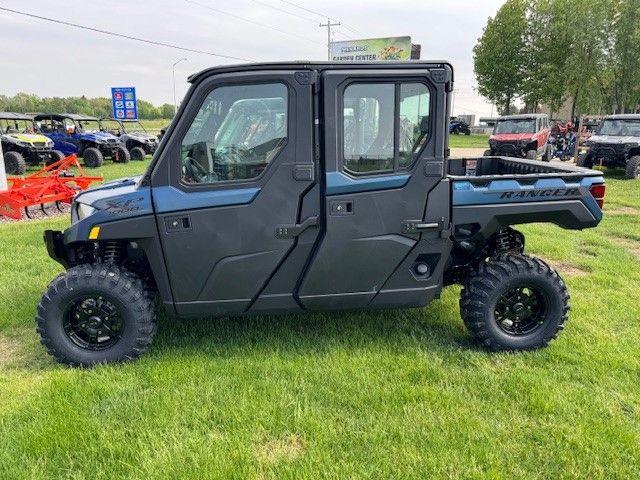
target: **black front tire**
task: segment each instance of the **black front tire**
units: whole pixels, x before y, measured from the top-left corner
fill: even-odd
[[[98,149],[93,147],[85,148],[82,154],[84,163],[85,166],[91,168],[96,168],[102,166],[104,159],[102,152]]]
[[[492,152],[491,149],[488,149],[484,151],[483,156],[484,157],[492,156]]]
[[[128,149],[124,147],[117,147],[114,152],[112,156],[112,160],[117,163],[127,163],[130,161],[131,157],[130,153]]]
[[[538,155],[536,150],[530,150],[526,152],[526,159],[532,160],[536,160]]]
[[[12,151],[4,153],[5,170],[7,174],[16,175],[24,175],[26,171],[26,163],[24,158],[19,152]]]
[[[45,162],[47,166],[51,165],[65,158],[65,157],[64,153],[58,150],[52,150],[49,159]]]
[[[461,315],[472,336],[485,346],[494,351],[517,351],[538,349],[546,346],[563,328],[568,317],[569,303],[569,295],[563,281],[556,271],[540,259],[525,255],[509,253],[498,256],[480,264],[479,268],[466,282],[461,295],[460,303]],[[505,306],[505,300],[513,301],[510,308]]]
[[[640,156],[637,155],[630,158],[627,162],[625,172],[625,179],[636,179],[640,178]]]
[[[131,159],[135,161],[142,161],[144,160],[146,156],[146,152],[145,151],[142,147],[136,146],[131,149],[130,153],[131,155]]]
[[[131,361],[142,355],[151,343],[156,330],[153,296],[140,277],[126,270],[111,265],[99,264],[84,264],[72,268],[52,281],[37,307],[36,321],[42,344],[58,362],[73,366],[90,366],[103,363]],[[84,311],[77,308],[89,309],[89,327],[85,322]],[[108,323],[110,314],[112,323],[115,316],[118,324]]]

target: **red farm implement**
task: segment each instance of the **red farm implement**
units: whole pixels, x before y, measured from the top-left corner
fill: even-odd
[[[31,175],[24,177],[12,177],[8,179],[10,186],[8,190],[0,191],[0,215],[15,219],[21,219],[23,210],[28,218],[32,218],[28,207],[39,206],[43,213],[47,216],[47,205],[55,205],[59,211],[63,211],[62,204],[70,204],[77,193],[87,189],[93,182],[102,181],[102,177],[85,175],[84,171],[78,161],[76,155],[72,154],[61,160],[54,163]],[[74,166],[77,170],[77,175],[73,174],[71,170]]]

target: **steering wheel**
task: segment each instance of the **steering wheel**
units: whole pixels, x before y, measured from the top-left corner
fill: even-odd
[[[195,161],[192,157],[188,156],[182,162],[182,177],[185,179],[190,178],[196,183],[207,183],[211,181],[217,181],[218,179],[216,174],[207,172],[199,163]]]

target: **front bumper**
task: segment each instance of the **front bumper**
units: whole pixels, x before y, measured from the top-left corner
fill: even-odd
[[[67,255],[66,248],[64,244],[64,235],[62,231],[49,230],[45,230],[43,235],[47,250],[48,253],[51,258],[61,264],[63,267],[68,268]]]
[[[516,143],[508,142],[497,142],[493,144],[490,144],[492,155],[497,156],[504,156],[509,157],[524,158],[525,156],[524,148]]]

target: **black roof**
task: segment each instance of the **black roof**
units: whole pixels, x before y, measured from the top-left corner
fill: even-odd
[[[204,76],[211,74],[228,73],[244,71],[261,70],[311,69],[322,71],[334,69],[379,69],[383,67],[386,69],[416,69],[428,67],[435,68],[447,66],[453,73],[453,68],[450,62],[445,60],[423,61],[419,60],[397,61],[346,62],[314,61],[296,60],[298,61],[282,62],[248,63],[244,64],[221,65],[205,69],[188,77],[189,82],[194,83]]]
[[[31,121],[33,120],[33,116],[27,114],[10,112],[0,112],[0,119],[22,120],[27,120]]]
[[[622,120],[626,119],[631,120],[639,120],[640,118],[640,114],[611,114],[613,115],[608,115],[604,117],[604,119],[611,120]]]
[[[34,119],[39,120],[46,118],[62,119],[67,118],[74,120],[83,121],[91,120],[97,122],[98,118],[92,116],[80,114],[70,114],[64,113],[62,114],[44,113],[41,114],[35,115]]]
[[[502,120],[519,119],[527,119],[544,118],[549,116],[546,114],[534,113],[530,113],[528,114],[520,114],[508,115],[502,116],[498,118],[498,121]]]

